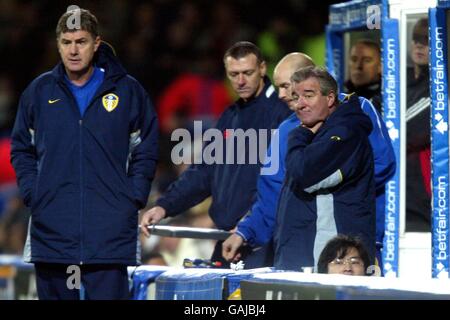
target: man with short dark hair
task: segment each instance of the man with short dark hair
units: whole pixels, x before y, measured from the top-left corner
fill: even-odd
[[[111,47],[100,41],[96,17],[87,10],[79,9],[62,14],[56,29],[57,46],[62,60],[52,71],[43,74],[34,80],[22,94],[12,135],[11,159],[17,174],[18,182],[25,204],[30,207],[32,212],[24,255],[25,260],[35,264],[38,299],[60,299],[75,300],[80,299],[80,283],[84,286],[85,299],[125,299],[129,298],[127,265],[137,265],[140,252],[138,245],[138,210],[146,205],[156,165],[157,155],[157,119],[148,95],[138,82],[127,74],[115,55]]]
[[[349,69],[349,80],[345,83],[347,92],[350,93],[354,92],[359,96],[364,97],[370,100],[381,114],[382,113],[381,104],[381,73],[382,71],[380,46],[375,42],[368,39],[360,39],[350,48]]]
[[[180,176],[178,180],[171,184],[165,194],[156,202],[156,206],[152,208],[143,215],[141,223],[141,230],[149,237],[147,227],[151,224],[155,224],[165,217],[175,216],[199,203],[208,197],[212,195],[212,202],[209,213],[216,226],[220,229],[229,230],[233,229],[241,218],[248,212],[254,200],[256,191],[256,183],[262,163],[249,163],[250,149],[247,142],[244,150],[239,150],[235,145],[233,150],[224,149],[223,158],[228,160],[230,156],[246,159],[245,163],[231,163],[193,164]],[[265,140],[263,145],[268,146],[270,141],[270,131],[277,128],[280,123],[291,113],[288,107],[278,98],[275,90],[266,74],[266,65],[262,58],[260,51],[252,42],[242,41],[236,43],[227,50],[224,56],[224,63],[227,76],[234,90],[240,98],[223,112],[215,127],[223,133],[223,145],[229,144],[234,137],[228,136],[228,132],[242,130],[254,129],[258,132],[266,130],[267,138],[257,137],[259,147],[261,139]],[[271,261],[265,261],[265,254],[261,251],[244,253],[244,260],[247,268],[271,265]],[[216,246],[212,259],[228,264],[223,258],[221,252],[221,240]]]
[[[238,260],[237,251],[242,245],[248,245],[252,247],[271,246],[271,240],[275,227],[276,211],[279,197],[285,175],[285,161],[288,136],[289,132],[300,125],[301,121],[294,112],[279,127],[268,150],[268,154],[279,151],[277,157],[279,161],[279,170],[272,175],[259,175],[257,187],[257,198],[250,212],[238,225],[235,233],[226,240],[223,245],[223,256],[228,260]],[[377,212],[377,258],[381,261],[381,250],[384,238],[385,184],[395,173],[395,156],[386,127],[381,117],[370,102],[363,97],[359,97],[361,108],[370,118],[374,129],[369,136],[369,140],[374,153],[374,167],[377,202],[376,206]],[[279,97],[284,101],[294,110],[297,102],[292,97],[292,84],[290,79],[293,73],[303,67],[314,66],[313,61],[305,54],[298,52],[288,54],[280,60],[274,71],[274,81],[279,93]],[[345,99],[346,94],[340,94],[339,99]],[[274,142],[279,142],[279,146],[273,146]]]

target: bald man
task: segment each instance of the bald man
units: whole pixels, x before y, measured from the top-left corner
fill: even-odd
[[[278,153],[278,157],[271,157],[271,159],[277,159],[279,163],[279,170],[272,175],[259,175],[257,186],[257,198],[249,213],[238,225],[234,234],[229,237],[222,245],[222,253],[225,259],[236,261],[240,259],[239,249],[245,244],[257,250],[262,247],[266,252],[266,263],[257,267],[268,266],[272,258],[270,253],[274,253],[272,239],[276,226],[275,222],[278,200],[282,188],[285,175],[285,158],[287,151],[288,134],[291,130],[300,125],[300,121],[294,113],[282,123],[274,134],[271,144],[268,150],[268,157],[272,152]],[[377,248],[381,248],[384,231],[384,185],[393,175],[395,171],[395,156],[384,122],[379,117],[373,105],[366,99],[360,97],[361,108],[371,118],[374,129],[369,137],[370,142],[374,150],[375,178],[377,193]],[[294,111],[296,103],[291,95],[291,75],[300,68],[314,65],[312,59],[305,54],[298,52],[286,54],[277,65],[274,70],[274,83],[278,90],[279,97]],[[284,262],[274,261],[275,267],[282,266]],[[346,96],[341,94],[338,98],[342,99]]]
[[[290,78],[293,72],[301,68],[311,66],[315,66],[313,60],[307,55],[303,53],[298,52],[294,52],[288,54],[279,61],[274,70],[273,79],[274,77],[274,84],[278,89],[278,95],[280,99],[284,101],[288,105],[291,110],[293,110],[293,101],[291,93],[291,83]],[[295,114],[292,114],[291,117],[296,118]]]

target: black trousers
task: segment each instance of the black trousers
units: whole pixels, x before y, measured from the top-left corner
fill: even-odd
[[[40,300],[80,300],[80,290],[78,286],[76,277],[80,276],[78,283],[81,283],[84,290],[84,299],[89,300],[122,300],[130,298],[127,269],[127,265],[107,264],[100,264],[73,266],[63,264],[43,263],[35,263],[36,281],[38,296]],[[75,271],[78,267],[80,272]]]

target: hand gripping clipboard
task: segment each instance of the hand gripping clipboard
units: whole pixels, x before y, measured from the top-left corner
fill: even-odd
[[[188,238],[200,239],[221,240],[226,240],[232,233],[232,232],[221,230],[208,228],[204,228],[182,227],[171,226],[149,225],[148,230],[151,234],[161,236],[167,237]]]

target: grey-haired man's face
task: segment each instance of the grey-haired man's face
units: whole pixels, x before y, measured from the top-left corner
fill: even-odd
[[[293,82],[292,92],[292,96],[295,101],[295,106],[294,111],[304,126],[310,128],[314,127],[317,123],[325,121],[332,112],[334,107],[336,98],[335,93],[332,92],[327,95],[322,95],[319,80],[313,77],[311,77],[297,83]]]

